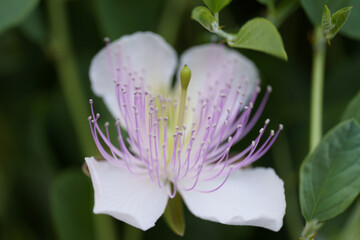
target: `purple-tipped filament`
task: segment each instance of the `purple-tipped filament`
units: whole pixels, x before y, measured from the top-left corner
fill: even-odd
[[[269,123],[267,118],[257,137],[245,149],[238,153],[230,156],[230,150],[232,146],[246,135],[254,126],[258,120],[265,106],[272,88],[268,87],[256,111],[252,114],[255,101],[260,91],[258,86],[251,95],[246,92],[250,89],[248,80],[244,78],[241,85],[234,86],[234,81],[232,76],[226,79],[227,83],[220,88],[216,86],[203,86],[208,89],[193,100],[190,95],[182,99],[178,94],[175,98],[169,94],[165,95],[151,93],[145,85],[146,71],[137,72],[128,67],[124,67],[121,62],[117,60],[117,67],[114,76],[114,86],[116,98],[120,114],[113,128],[106,122],[103,131],[99,125],[100,114],[95,113],[93,100],[90,100],[91,114],[89,121],[91,132],[96,145],[104,159],[116,166],[127,169],[131,173],[140,177],[148,177],[161,188],[170,183],[174,186],[168,196],[174,197],[179,187],[183,191],[191,191],[212,192],[221,188],[232,172],[250,165],[265,154],[273,144],[283,127],[279,125],[278,130],[266,131]],[[219,185],[211,189],[196,188],[200,181],[211,181],[218,178],[222,180]],[[108,131],[117,131],[117,139],[111,139]],[[121,127],[128,133],[128,137],[124,138],[121,133]],[[185,107],[181,110],[182,103]]]

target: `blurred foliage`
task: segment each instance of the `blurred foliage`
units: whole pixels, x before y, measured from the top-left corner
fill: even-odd
[[[39,2],[39,0],[4,0],[0,1],[0,33],[1,33],[5,30],[17,25],[23,21],[36,7]]]
[[[72,169],[80,170],[84,157],[97,152],[94,143],[86,147],[93,152],[85,152],[74,124],[75,120],[87,127],[87,116],[79,116],[72,109],[58,69],[66,60],[58,58],[60,52],[54,52],[50,41],[55,31],[59,31],[60,26],[51,24],[50,19],[60,20],[50,14],[48,4],[53,1],[63,4],[68,30],[69,51],[78,75],[76,91],[81,91],[80,105],[87,106],[88,98],[94,98],[88,79],[88,68],[92,57],[103,45],[102,39],[107,36],[113,39],[142,30],[160,32],[174,47],[180,56],[183,50],[197,44],[206,43],[214,40],[213,36],[189,18],[193,7],[204,4],[199,0],[183,1],[181,7],[176,1],[156,0],[55,0],[41,1],[32,13],[25,3],[12,9],[3,5],[19,1],[2,0],[0,5],[1,19],[11,20],[11,24],[1,20],[5,27],[1,28],[0,43],[0,155],[0,239],[75,239],[65,236],[56,219],[70,216],[66,213],[72,209],[60,205],[70,200],[81,214],[76,216],[76,227],[88,226],[97,222],[90,223],[92,192],[87,179]],[[298,190],[298,175],[300,164],[308,152],[308,143],[311,52],[310,40],[312,24],[307,17],[320,23],[323,5],[320,9],[319,16],[313,14],[317,6],[308,6],[319,1],[301,0],[306,12],[299,8],[288,17],[279,28],[288,56],[288,63],[264,54],[248,50],[240,51],[253,60],[260,70],[262,85],[271,84],[274,90],[263,115],[262,119],[271,118],[274,129],[278,123],[284,123],[285,129],[271,151],[255,164],[274,167],[285,183],[287,206],[284,226],[278,234],[261,228],[228,226],[197,219],[185,209],[186,231],[183,238],[174,235],[161,217],[155,227],[144,233],[143,239],[294,239],[299,236],[304,223],[299,214],[300,210],[297,194]],[[347,105],[360,89],[360,43],[353,38],[359,38],[359,27],[353,31],[353,24],[357,24],[360,10],[359,1],[353,0],[353,9],[348,21],[340,32],[352,39],[340,35],[333,39],[328,51],[325,79],[324,120],[324,132],[338,123]],[[266,6],[254,1],[234,1],[221,12],[222,23],[229,29],[237,29],[252,17],[266,16]],[[330,228],[323,227],[321,239],[332,239],[333,233],[341,230],[350,216],[346,229],[348,236],[353,236],[351,231],[359,220],[358,207],[355,213],[351,208],[329,223]],[[119,236],[140,235],[130,231],[120,221],[112,221]],[[112,118],[98,99],[98,109],[106,119]],[[329,1],[324,1],[332,12],[351,4],[332,6]],[[62,203],[56,202],[58,197],[67,198]],[[90,228],[86,234],[97,234]],[[73,194],[73,198],[57,191]],[[71,185],[70,188],[62,189],[62,185]],[[70,89],[73,80],[68,78]],[[23,1],[29,4],[35,1]],[[51,206],[57,206],[51,211]]]
[[[65,171],[58,176],[52,184],[50,194],[50,202],[55,226],[58,231],[59,239],[79,239],[90,240],[94,239],[94,229],[92,225],[92,207],[93,201],[91,201],[92,197],[91,183],[87,176],[86,176],[78,169],[76,170],[69,170]]]

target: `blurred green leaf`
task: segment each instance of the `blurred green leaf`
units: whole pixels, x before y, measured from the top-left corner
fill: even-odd
[[[331,13],[328,7],[325,4],[322,17],[322,21],[321,22],[323,34],[326,40],[330,40],[335,37],[335,36],[345,23],[347,20],[351,12],[352,8],[353,7],[349,7],[343,8],[339,10],[331,16]]]
[[[357,94],[351,101],[346,108],[346,109],[342,117],[343,122],[345,120],[347,120],[353,118],[360,124],[360,90]]]
[[[311,0],[301,0],[301,3],[306,13],[314,25],[318,25],[321,24],[322,13],[323,11],[324,5],[327,5],[330,10],[334,11],[350,6],[355,6],[351,14],[346,23],[341,29],[340,33],[341,33],[347,36],[355,39],[360,40],[360,0],[315,0],[317,1]]]
[[[332,15],[331,21],[334,26],[334,27],[332,30],[332,36],[333,38],[342,27],[345,23],[350,15],[351,11],[353,7],[351,5],[350,7],[346,7],[339,10]],[[359,24],[358,27],[360,26]]]
[[[326,39],[331,39],[331,33],[334,27],[332,23],[331,22],[331,13],[328,7],[325,4],[324,9],[324,11],[323,11],[321,23],[323,34]]]
[[[338,238],[336,239],[345,240],[360,239],[360,200],[358,200],[355,206],[355,209],[351,214],[348,221],[346,223],[342,232],[340,233]]]
[[[203,0],[206,5],[214,14],[217,13],[230,3],[233,0]]]
[[[92,220],[93,218],[92,207],[92,202],[93,196],[89,178],[82,174],[81,169],[77,170],[69,170],[58,175],[53,183],[52,183],[50,191],[50,201],[53,218],[58,235],[60,240],[89,240],[94,239],[94,229]]]
[[[164,216],[166,222],[171,230],[175,233],[180,236],[184,236],[185,228],[185,221],[183,207],[183,202],[181,197],[178,193],[173,199],[170,198],[163,216]]]
[[[39,45],[40,45],[44,46],[46,41],[46,33],[44,23],[41,18],[41,14],[40,9],[35,9],[26,19],[21,25],[20,27],[21,29],[30,40]]]
[[[244,26],[243,25],[233,41],[228,39],[228,44],[233,47],[243,48],[255,50],[267,53],[287,61],[287,55],[285,51],[281,36],[274,25],[268,20],[264,18],[255,18],[246,22]]]
[[[320,221],[324,221],[332,218],[343,212],[351,203],[356,198],[360,191],[360,127],[353,121],[347,121],[339,124],[329,132],[315,149],[306,159],[303,163],[300,170],[300,201],[302,213],[307,222],[311,220],[316,219]]]
[[[8,29],[15,26],[23,21],[36,7],[39,2],[39,0],[1,0],[0,3],[0,33],[1,33],[7,29]]]
[[[208,8],[201,6],[195,7],[192,11],[191,17],[209,31],[212,32],[216,31],[218,28],[218,24],[216,20]]]
[[[125,34],[129,34],[138,31],[155,31],[161,15],[161,10],[163,6],[163,0],[153,0],[149,1],[137,0],[92,0],[93,4],[93,10],[103,37],[105,36],[111,39],[116,39]]]

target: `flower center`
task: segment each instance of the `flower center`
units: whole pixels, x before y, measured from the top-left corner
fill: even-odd
[[[182,190],[187,191],[193,190],[198,182],[219,178],[224,178],[223,182],[215,189],[203,191],[208,192],[215,191],[222,186],[233,171],[252,163],[265,154],[274,142],[282,127],[276,132],[272,131],[263,144],[259,144],[269,122],[266,121],[257,138],[253,140],[247,148],[232,157],[228,156],[231,146],[244,137],[256,123],[266,103],[271,90],[270,86],[255,113],[251,119],[251,111],[260,89],[255,89],[256,83],[249,81],[246,76],[235,76],[236,61],[231,60],[222,66],[220,71],[216,71],[206,76],[202,92],[197,96],[189,85],[191,74],[190,70],[186,65],[180,73],[181,90],[179,99],[173,98],[170,94],[154,95],[149,92],[168,93],[168,91],[156,91],[164,89],[151,89],[155,86],[144,86],[151,82],[152,76],[148,76],[145,70],[131,69],[131,59],[126,57],[124,61],[117,60],[117,68],[113,75],[115,84],[115,97],[119,110],[119,119],[115,122],[118,135],[118,144],[114,144],[110,141],[109,124],[105,124],[105,135],[101,130],[98,124],[99,114],[95,114],[92,100],[90,100],[92,114],[89,118],[89,123],[94,140],[100,152],[105,159],[116,166],[128,169],[133,174],[143,176],[147,175],[162,188],[169,180],[173,185],[173,190],[169,197],[175,196],[180,181]],[[121,128],[125,129],[128,134],[126,138],[122,135]],[[193,99],[189,99],[188,92]]]

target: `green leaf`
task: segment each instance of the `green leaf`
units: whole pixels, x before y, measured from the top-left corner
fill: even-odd
[[[192,10],[191,18],[198,22],[199,23],[205,28],[209,31],[212,32],[216,31],[218,28],[218,24],[210,10],[205,7],[199,6]]]
[[[327,39],[331,39],[332,31],[334,27],[332,23],[331,22],[331,13],[328,7],[325,4],[324,9],[324,11],[323,12],[321,24],[324,37]]]
[[[360,29],[359,25],[360,21],[360,0],[305,0],[301,0],[301,4],[309,18],[314,25],[318,25],[321,24],[322,13],[325,5],[327,5],[330,10],[334,11],[350,6],[354,6],[350,16],[342,28],[341,27],[340,33],[347,36],[355,39],[360,40]]]
[[[360,190],[360,127],[353,121],[347,121],[341,123],[329,132],[315,149],[306,159],[303,163],[300,170],[300,198],[301,210],[304,217],[308,222],[314,219],[320,221],[324,221],[332,218],[343,212],[359,194]]]
[[[183,209],[183,204],[181,196],[178,193],[173,199],[169,199],[166,209],[163,216],[164,216],[166,222],[170,228],[173,232],[180,236],[184,236],[185,228],[185,221]]]
[[[39,0],[1,0],[0,3],[0,33],[1,33],[6,30],[19,24],[34,10],[39,2]]]
[[[333,38],[335,36],[345,23],[350,15],[351,11],[353,7],[351,5],[350,7],[346,7],[339,10],[332,15],[331,21],[334,26],[334,28],[332,31]]]
[[[255,18],[245,23],[240,30],[233,41],[228,39],[228,44],[233,47],[243,48],[255,50],[267,53],[282,59],[287,60],[287,55],[285,51],[281,36],[274,25],[268,20],[264,18]]]
[[[214,14],[217,13],[230,3],[233,0],[203,0],[206,5]]]
[[[39,8],[38,8],[29,15],[26,19],[20,26],[20,28],[23,32],[30,40],[39,45],[42,46],[46,45],[46,39],[47,41],[46,34],[46,29],[42,20],[41,16],[41,12]]]
[[[92,220],[93,218],[92,205],[93,194],[89,178],[82,174],[80,170],[72,170],[61,173],[55,180],[52,184],[50,191],[50,201],[52,214],[57,232],[60,240],[71,240],[75,239],[80,240],[88,240],[94,239],[94,228]]]
[[[360,125],[360,90],[357,94],[351,101],[346,108],[346,109],[342,117],[342,121],[354,118]]]
[[[337,239],[343,240],[356,239],[360,239],[360,200],[358,200],[355,206],[355,208],[353,212],[351,214],[349,218],[344,227],[343,231],[340,233],[338,238]]]
[[[335,37],[335,36],[347,20],[351,12],[352,7],[347,7],[339,10],[331,16],[331,13],[328,7],[325,5],[322,17],[322,26],[323,34],[326,40],[330,40]]]

